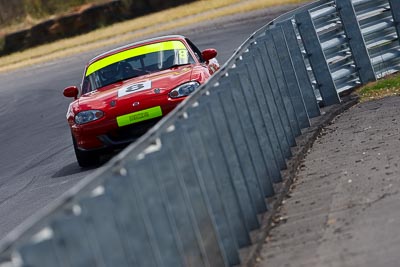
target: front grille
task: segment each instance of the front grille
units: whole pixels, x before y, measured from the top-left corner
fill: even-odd
[[[115,142],[133,141],[133,140],[137,139],[147,132],[150,128],[156,124],[161,118],[156,118],[154,119],[148,120],[121,127],[118,129],[111,132],[107,133],[108,138]]]

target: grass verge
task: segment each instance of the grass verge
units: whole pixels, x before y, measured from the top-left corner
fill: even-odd
[[[387,77],[383,79],[369,84],[360,88],[356,92],[360,97],[360,101],[363,102],[371,100],[379,99],[384,97],[391,96],[400,95],[400,73],[398,73]]]
[[[64,57],[70,55],[95,49],[131,40],[152,34],[215,19],[224,16],[247,12],[278,5],[306,2],[308,0],[201,0],[195,2],[152,14],[116,24],[81,35],[76,37],[65,39],[2,57],[0,57],[0,72],[8,71]]]

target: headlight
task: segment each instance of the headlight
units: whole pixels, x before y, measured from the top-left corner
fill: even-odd
[[[181,85],[173,89],[169,94],[170,97],[173,98],[177,98],[185,96],[187,96],[200,86],[199,82],[193,81]]]
[[[84,124],[99,119],[104,116],[104,113],[100,110],[87,110],[89,111],[84,111],[80,112],[76,115],[75,116],[75,123],[78,124]]]

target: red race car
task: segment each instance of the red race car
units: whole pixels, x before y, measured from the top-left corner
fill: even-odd
[[[101,155],[124,147],[141,136],[151,127],[172,110],[187,96],[202,84],[206,82],[219,67],[216,57],[217,53],[216,49],[207,49],[201,52],[190,40],[182,36],[165,36],[130,44],[104,53],[89,61],[84,71],[83,79],[80,90],[75,85],[65,88],[63,94],[67,97],[71,97],[75,99],[69,106],[66,116],[71,129],[73,144],[77,160],[80,166],[85,167],[98,164]]]

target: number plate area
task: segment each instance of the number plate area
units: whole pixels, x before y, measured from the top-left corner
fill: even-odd
[[[139,111],[124,115],[117,117],[117,123],[119,127],[125,126],[128,125],[147,120],[155,118],[162,116],[162,111],[160,106],[156,106],[158,107],[155,107]]]

